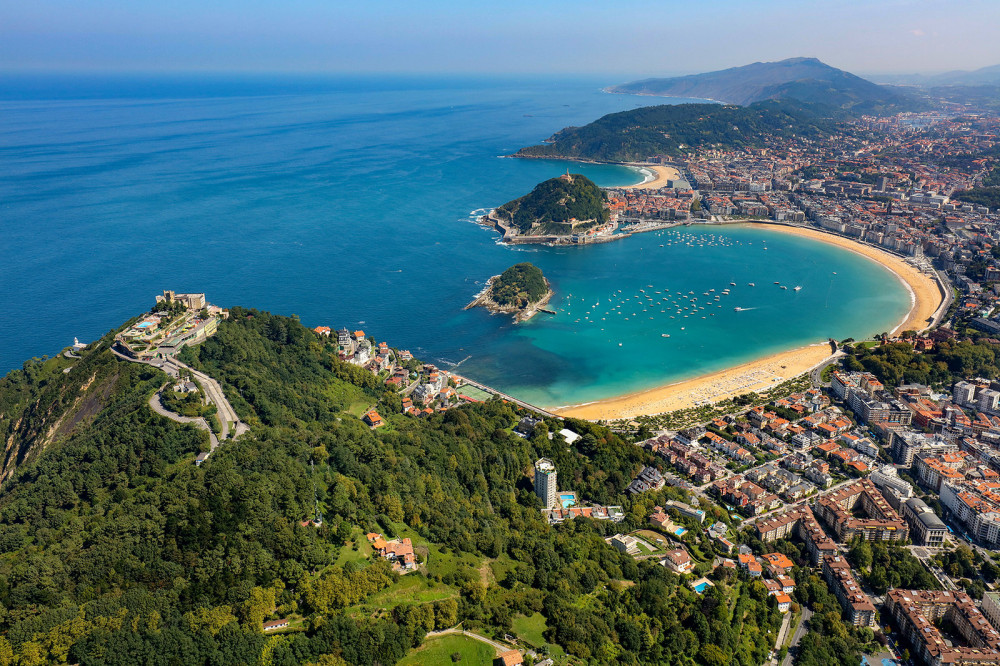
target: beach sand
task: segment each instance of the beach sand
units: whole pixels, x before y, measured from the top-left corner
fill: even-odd
[[[641,183],[624,187],[630,189],[657,189],[666,186],[668,180],[679,180],[681,177],[678,170],[673,167],[646,165],[642,165],[640,168],[650,171],[654,174],[654,179]]]
[[[828,342],[818,343],[776,354],[731,368],[688,380],[627,395],[598,401],[587,404],[554,409],[560,415],[592,420],[610,420],[662,413],[715,402],[740,394],[765,391],[778,384],[808,371],[832,357]],[[814,230],[781,225],[759,224],[753,226],[807,237],[840,246],[874,260],[889,269],[907,286],[913,300],[911,309],[906,318],[894,331],[925,329],[943,299],[935,281],[895,255],[833,235]]]

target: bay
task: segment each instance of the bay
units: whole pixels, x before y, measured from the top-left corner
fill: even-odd
[[[471,222],[475,213],[525,193],[539,181],[566,172],[566,162],[501,158],[566,126],[583,124],[607,113],[666,100],[601,93],[611,81],[585,78],[217,77],[20,77],[0,79],[0,371],[16,368],[29,356],[55,353],[77,336],[86,342],[150,306],[160,290],[203,291],[214,304],[251,306],[299,316],[305,324],[356,327],[444,367],[460,362],[459,371],[544,405],[579,403],[696,375],[827,336],[860,336],[892,328],[909,308],[907,292],[884,269],[849,252],[804,239],[737,227],[707,230],[690,227],[587,248],[512,248],[496,245],[496,234]],[[538,264],[557,288],[556,314],[517,327],[504,318],[462,308],[488,277],[523,259]],[[681,333],[665,311],[592,324],[580,306],[609,303],[615,290],[634,298],[640,289],[701,292],[739,284],[714,317],[691,319]],[[622,166],[572,164],[570,169],[606,186],[637,182],[638,173]],[[789,294],[775,294],[774,279],[789,285]],[[756,293],[741,293],[749,281],[757,282]]]

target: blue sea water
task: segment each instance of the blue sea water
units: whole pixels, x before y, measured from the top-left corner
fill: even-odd
[[[813,241],[745,227],[714,229],[685,227],[587,248],[513,248],[497,245],[494,232],[472,223],[475,213],[525,193],[538,182],[566,171],[566,162],[501,158],[568,125],[581,125],[607,113],[665,100],[602,93],[600,88],[616,81],[589,79],[150,77],[0,76],[0,372],[14,368],[33,355],[53,354],[77,337],[87,342],[149,307],[160,290],[204,291],[211,302],[297,314],[307,325],[353,326],[443,366],[461,362],[461,372],[542,405],[578,403],[658,385],[827,337],[858,337],[893,328],[909,308],[908,294],[886,270],[849,252]],[[540,265],[558,293],[552,304],[559,312],[518,326],[482,310],[461,310],[489,276],[521,260]],[[616,314],[650,291],[706,297],[730,287],[713,314],[681,317],[665,308]],[[573,164],[570,168],[606,186],[637,182],[637,171],[619,166]]]

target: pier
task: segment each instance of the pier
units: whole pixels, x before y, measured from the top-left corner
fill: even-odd
[[[525,409],[536,413],[547,418],[554,418],[562,420],[563,417],[526,402],[503,393],[491,387],[472,380],[465,377],[452,374],[455,379],[472,386],[492,395],[494,395]]]

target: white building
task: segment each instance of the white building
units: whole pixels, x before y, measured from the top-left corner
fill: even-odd
[[[981,610],[988,620],[994,626],[1000,626],[1000,592],[988,592],[984,593],[981,606]]]
[[[980,411],[992,412],[996,412],[1000,406],[1000,391],[996,391],[991,389],[983,389],[980,393],[977,399],[977,406]]]
[[[557,473],[556,468],[553,462],[545,457],[535,462],[534,486],[536,494],[542,501],[545,508],[559,508],[557,490]]]
[[[894,493],[903,498],[909,498],[913,496],[913,489],[910,483],[899,477],[896,468],[892,465],[885,465],[880,468],[872,471],[868,477],[879,489],[887,488],[891,489]]]

